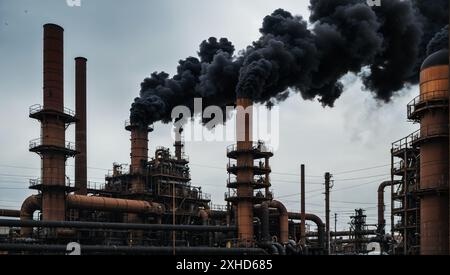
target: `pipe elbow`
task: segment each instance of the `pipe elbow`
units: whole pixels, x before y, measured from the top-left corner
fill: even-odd
[[[24,221],[33,219],[33,216],[36,211],[41,210],[42,206],[41,201],[39,197],[35,195],[28,197],[23,203],[21,207],[20,214],[20,220]],[[27,238],[32,236],[33,229],[31,228],[26,228],[22,227],[20,233],[22,237]]]

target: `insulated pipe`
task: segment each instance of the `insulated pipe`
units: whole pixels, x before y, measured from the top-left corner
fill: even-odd
[[[33,216],[35,212],[42,209],[41,204],[42,206],[41,201],[39,197],[35,195],[28,197],[23,203],[20,212],[20,221],[24,222],[25,221],[29,221],[33,220]],[[21,236],[26,238],[32,236],[32,228],[26,228],[22,227],[20,232]]]
[[[174,249],[173,247],[155,247],[133,246],[134,247],[126,246],[103,246],[81,245],[81,254],[97,253],[112,254],[121,254],[128,255],[132,254],[137,255],[173,255]],[[268,255],[263,249],[253,248],[223,248],[201,247],[176,247],[175,249],[176,255]],[[44,253],[68,253],[66,245],[53,245],[19,244],[0,244],[0,251],[17,252],[33,252],[41,254]]]
[[[289,231],[288,227],[289,225],[289,221],[288,212],[286,208],[281,202],[274,200],[273,200],[269,202],[269,207],[277,209],[279,213],[279,217],[280,235],[279,237],[282,244],[287,243],[289,240]]]
[[[21,211],[17,210],[0,209],[0,217],[8,217],[19,218],[21,213]]]
[[[76,110],[76,117],[77,121],[75,127],[76,150],[78,153],[75,157],[75,186],[78,190],[74,193],[78,195],[87,195],[87,121],[86,90],[86,67],[87,59],[83,57],[78,57],[74,59],[76,64],[75,73]]]
[[[16,220],[4,220],[0,219],[0,226],[13,227],[31,228],[35,227],[40,228],[61,228],[84,229],[101,229],[124,230],[137,230],[160,231],[175,231],[173,230],[188,232],[233,232],[237,230],[237,227],[219,226],[186,225],[156,224],[142,224],[120,223],[85,222],[52,221]]]
[[[385,213],[384,192],[386,187],[391,186],[392,186],[393,182],[391,181],[386,181],[381,183],[378,189],[378,232],[384,234],[385,230],[386,223],[384,213],[385,215]]]
[[[68,195],[67,198],[68,209],[90,210],[110,212],[135,213],[133,214],[153,214],[160,215],[164,214],[165,210],[164,206],[160,204],[152,202],[132,200],[117,199],[113,198],[97,197],[93,197],[74,195]]]
[[[318,239],[320,247],[325,248],[324,244],[325,230],[325,225],[321,219],[317,215],[311,214],[306,213],[305,218],[305,220],[311,221],[315,223],[318,229]],[[301,213],[288,213],[289,219],[297,220],[301,220]]]

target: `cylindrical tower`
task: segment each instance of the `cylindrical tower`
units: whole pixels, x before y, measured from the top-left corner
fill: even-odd
[[[131,131],[131,151],[130,155],[131,159],[130,173],[132,176],[131,189],[131,193],[140,194],[145,191],[145,167],[148,160],[148,133],[153,131],[153,126],[143,125],[138,123],[134,123],[126,122],[126,130]]]
[[[31,181],[31,188],[39,190],[42,194],[42,202],[43,220],[49,220],[60,221],[65,220],[65,198],[66,192],[73,191],[66,185],[65,162],[68,157],[76,156],[76,151],[72,143],[66,143],[65,138],[65,132],[66,126],[76,121],[73,111],[64,108],[64,84],[63,79],[64,75],[63,32],[64,30],[59,26],[52,24],[46,24],[44,27],[44,77],[43,106],[37,105],[30,107],[30,117],[41,121],[41,137],[30,142],[30,151],[37,153],[41,156],[42,164],[41,179]]]
[[[75,191],[77,195],[87,195],[87,129],[86,96],[86,67],[87,59],[83,57],[78,57],[74,59],[76,65],[75,72],[76,72],[75,76],[76,108],[76,119],[77,117],[75,136],[76,134],[76,151],[79,152],[75,158],[75,187],[79,190]]]
[[[274,155],[262,142],[253,143],[253,103],[251,99],[245,98],[237,98],[237,104],[236,133],[238,143],[227,148],[227,155],[230,159],[227,169],[230,175],[228,182],[227,187],[236,191],[226,193],[226,200],[234,204],[237,209],[237,215],[236,219],[238,227],[238,237],[240,246],[249,246],[253,245],[254,238],[253,219],[253,207],[254,205],[271,199],[269,195],[257,190],[263,189],[267,191],[270,185],[268,176],[271,172],[269,164],[262,163]],[[254,161],[260,159],[259,164],[255,164]],[[256,180],[255,181],[255,177],[260,177]]]
[[[420,77],[420,96],[409,105],[409,117],[421,123],[421,129],[414,137],[413,142],[420,147],[420,189],[417,193],[420,198],[420,219],[421,255],[428,255],[449,254],[449,200],[448,196],[449,162],[449,100],[448,83],[449,71],[448,50],[443,50],[429,56],[422,65]]]

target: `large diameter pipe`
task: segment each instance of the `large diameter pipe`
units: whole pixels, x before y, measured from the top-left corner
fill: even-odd
[[[385,232],[386,221],[385,218],[385,209],[384,196],[384,192],[386,187],[392,186],[393,182],[391,181],[386,181],[381,183],[378,189],[378,232],[383,233]]]
[[[233,232],[237,230],[237,227],[221,226],[186,225],[156,224],[142,224],[120,223],[85,222],[52,221],[16,220],[0,220],[0,226],[11,227],[34,228],[32,227],[43,228],[62,228],[85,229],[98,229],[103,230],[107,229],[116,230],[131,230],[164,231],[175,231],[173,230],[188,232]]]
[[[139,214],[155,214],[162,215],[165,211],[164,207],[160,204],[146,201],[128,200],[111,198],[99,197],[92,197],[76,195],[68,195],[67,200],[68,208],[71,209],[86,210],[90,210],[110,212],[132,213]]]
[[[86,96],[87,80],[86,67],[87,59],[83,57],[77,57],[75,59],[76,69],[75,77],[76,105],[76,117],[77,119],[75,132],[76,140],[76,150],[78,153],[75,158],[75,187],[77,188],[76,195],[87,195],[87,115]]]
[[[22,213],[18,210],[12,210],[4,209],[0,209],[0,217],[5,217],[20,218],[20,215]]]
[[[125,246],[103,246],[81,245],[81,254],[92,254],[101,253],[105,254],[144,255],[173,255],[174,249],[173,247],[163,247]],[[175,249],[176,255],[266,255],[265,250],[256,248],[224,248],[202,247],[176,247]],[[53,253],[68,253],[66,245],[40,245],[32,244],[34,245],[24,244],[0,244],[0,251],[17,252]]]
[[[289,221],[288,212],[285,206],[280,202],[275,200],[271,200],[269,204],[269,207],[277,209],[279,214],[279,228],[280,234],[279,239],[280,237],[280,243],[284,244],[288,242],[289,240]]]
[[[22,222],[26,221],[33,220],[33,216],[35,212],[42,209],[42,203],[39,197],[35,195],[28,197],[23,203],[20,212],[20,221]],[[21,236],[27,238],[27,237],[31,237],[32,233],[32,228],[26,228],[22,227],[20,232]]]
[[[318,229],[318,233],[319,243],[320,247],[324,249],[325,247],[325,225],[321,218],[316,215],[307,213],[305,215],[305,220],[311,221],[315,223]],[[301,220],[302,216],[301,213],[295,213],[289,212],[288,215],[289,219],[297,220]]]

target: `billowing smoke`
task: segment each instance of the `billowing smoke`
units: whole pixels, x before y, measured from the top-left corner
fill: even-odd
[[[440,50],[444,49],[448,49],[449,47],[448,25],[445,27],[439,32],[435,35],[428,45],[427,50],[427,55],[430,55]]]
[[[443,38],[442,28],[448,24],[448,0],[419,1],[382,0],[382,5],[378,7],[369,7],[364,0],[310,0],[311,15],[308,22],[300,16],[295,16],[280,8],[264,18],[259,39],[235,57],[233,44],[225,38],[210,38],[202,42],[198,54],[199,58],[191,57],[179,62],[176,75],[171,79],[166,73],[154,73],[141,84],[140,97],[134,101],[131,111],[131,120],[135,123],[147,124],[159,121],[167,123],[172,121],[171,112],[174,107],[180,105],[186,106],[193,111],[193,98],[202,97],[204,107],[215,105],[223,108],[234,103],[237,96],[250,98],[269,107],[288,98],[291,92],[299,92],[303,98],[309,100],[318,99],[323,105],[332,107],[344,90],[344,86],[339,80],[348,73],[358,74],[362,78],[365,89],[373,93],[376,99],[388,102],[396,92],[418,82],[418,70],[427,53],[427,47],[430,41],[434,37],[428,48],[432,52]]]

